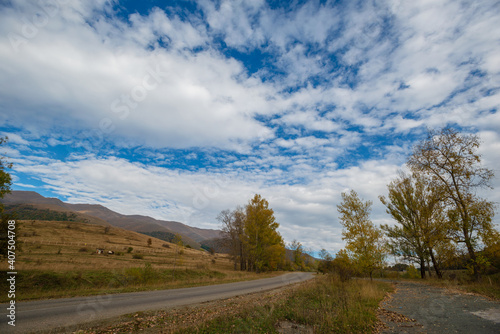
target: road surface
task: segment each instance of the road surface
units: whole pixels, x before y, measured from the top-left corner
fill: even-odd
[[[313,278],[313,273],[289,273],[277,277],[233,283],[189,288],[106,295],[89,297],[69,298],[16,303],[15,316],[15,327],[8,325],[7,308],[8,304],[0,304],[0,333],[28,333],[38,331],[54,330],[58,332],[68,332],[74,331],[77,325],[90,323],[135,312],[168,308],[199,303],[269,290],[304,281]]]

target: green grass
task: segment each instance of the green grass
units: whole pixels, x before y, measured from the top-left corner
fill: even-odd
[[[277,302],[255,307],[250,306],[242,309],[238,314],[227,316],[220,316],[201,325],[180,329],[175,333],[277,333],[276,325],[283,320],[307,326],[315,331],[313,333],[371,333],[377,321],[376,312],[379,303],[391,288],[388,284],[380,282],[372,282],[365,280],[353,280],[346,282],[341,282],[334,274],[320,277],[294,291],[286,298]]]

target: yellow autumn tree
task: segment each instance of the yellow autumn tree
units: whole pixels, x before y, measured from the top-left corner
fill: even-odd
[[[363,273],[368,274],[371,280],[375,270],[381,268],[383,264],[385,256],[385,250],[382,231],[373,224],[369,218],[372,202],[370,201],[363,202],[353,189],[349,192],[342,193],[342,203],[337,206],[340,222],[343,227],[342,236],[346,243],[346,249],[354,262]]]
[[[273,210],[269,208],[269,204],[267,200],[256,194],[252,200],[246,205],[246,219],[244,228],[245,240],[245,244],[248,254],[248,269],[253,270],[258,272],[270,270],[277,270],[280,264],[284,261],[285,249],[284,242],[280,234],[277,230],[279,226],[275,219]]]
[[[445,128],[438,131],[429,131],[428,136],[414,147],[413,153],[409,159],[408,164],[412,172],[424,174],[429,177],[442,194],[443,201],[447,206],[447,211],[451,226],[449,236],[458,244],[464,245],[469,255],[474,278],[478,280],[484,260],[478,253],[478,247],[483,243],[487,243],[498,235],[491,221],[494,214],[494,203],[478,196],[478,188],[491,188],[491,181],[494,176],[493,171],[481,165],[481,156],[478,152],[480,141],[478,135],[468,134],[463,134],[452,128]]]
[[[440,269],[440,261],[444,254],[436,251],[452,246],[447,234],[449,228],[441,199],[442,195],[430,179],[418,174],[409,175],[402,173],[388,185],[389,194],[387,199],[382,196],[378,197],[387,208],[387,212],[394,218],[397,224],[381,226],[389,238],[388,245],[392,253],[409,261],[416,262],[420,265],[420,272],[421,278],[425,278],[425,264],[429,257],[432,261],[434,269],[438,277],[442,279],[442,273]]]

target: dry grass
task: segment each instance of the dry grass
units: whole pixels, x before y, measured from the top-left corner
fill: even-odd
[[[434,275],[433,277],[424,279],[418,278],[411,278],[413,279],[404,278],[398,275],[390,275],[389,278],[394,279],[401,279],[448,289],[453,291],[479,294],[495,300],[500,300],[500,273],[489,275],[483,275],[478,282],[474,282],[466,270],[443,270],[443,279],[439,279]]]
[[[315,280],[304,283],[292,291],[282,299],[278,299],[274,302],[256,306],[241,307],[239,313],[225,315],[191,327],[180,329],[177,333],[276,333],[283,329],[282,324],[287,324],[297,328],[301,328],[303,333],[371,333],[376,328],[377,320],[376,312],[379,303],[391,288],[388,284],[381,282],[372,282],[365,280],[353,280],[346,282],[342,282],[334,275],[320,276]]]
[[[451,279],[447,278],[439,280],[436,278],[421,280],[418,282],[444,288],[451,290],[462,292],[479,294],[495,300],[500,300],[500,274],[492,275],[484,276],[477,282],[472,281],[466,277]]]
[[[18,242],[22,249],[17,251],[16,264],[16,270],[47,270],[64,271],[101,268],[115,269],[135,267],[143,265],[148,262],[159,268],[170,269],[174,267],[205,270],[209,269],[214,270],[230,271],[233,267],[232,263],[228,256],[221,254],[211,255],[207,252],[178,246],[152,237],[152,245],[148,247],[149,236],[113,227],[106,234],[103,226],[72,222],[36,221],[18,221]],[[116,253],[114,255],[96,254],[97,247]],[[0,270],[5,270],[8,264],[3,261],[0,265]],[[144,259],[133,259],[133,254],[141,254]],[[133,248],[132,253],[126,253],[129,247]],[[162,247],[169,244],[170,248]],[[85,247],[86,251],[82,251]]]
[[[152,245],[148,246],[149,236],[113,227],[105,231],[103,226],[72,222],[38,221],[18,221],[17,240],[19,247],[16,252],[15,270],[19,272],[17,284],[19,289],[16,299],[21,300],[67,297],[108,293],[184,287],[232,282],[273,276],[280,273],[259,274],[234,271],[232,261],[227,255],[219,254],[211,255],[207,252],[178,246],[152,237]],[[1,261],[0,270],[7,271],[7,261]],[[96,254],[96,248],[105,249],[105,254]],[[0,302],[5,301],[6,296],[0,296]],[[3,278],[0,284],[1,288],[6,282]],[[108,255],[106,251],[114,251],[113,255]],[[128,251],[131,246],[133,251]]]
[[[133,314],[97,327],[80,331],[88,334],[105,333],[219,333],[370,333],[375,331],[377,322],[376,311],[379,303],[391,288],[388,284],[381,282],[371,282],[367,280],[353,280],[343,283],[335,275],[325,275],[306,282],[266,293],[243,296],[190,307]]]

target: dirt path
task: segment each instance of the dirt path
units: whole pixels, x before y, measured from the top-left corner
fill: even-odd
[[[428,286],[423,284],[404,282],[395,282],[396,290],[389,298],[382,302],[379,312],[379,317],[384,324],[381,333],[426,333],[430,334],[461,333],[500,333],[500,303],[477,295],[454,292],[446,289]]]

